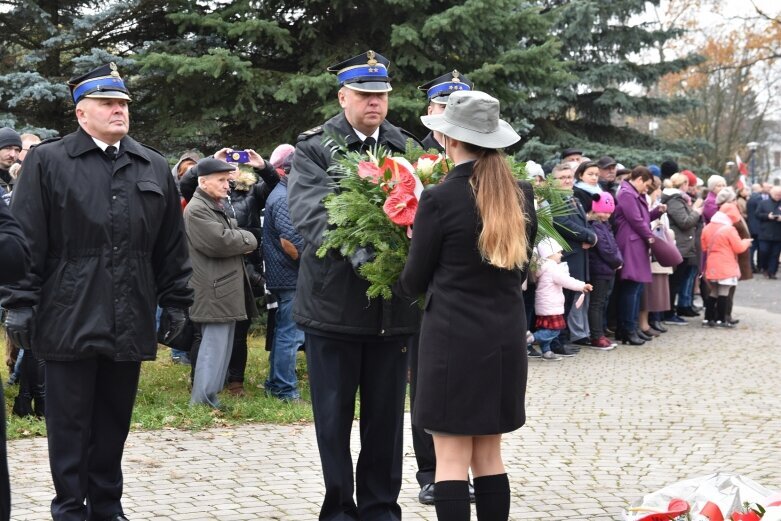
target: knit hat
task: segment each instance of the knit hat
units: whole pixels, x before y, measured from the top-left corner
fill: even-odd
[[[542,166],[534,161],[528,160],[525,166],[527,176],[531,177],[535,176],[545,178],[546,176]]]
[[[610,193],[605,191],[594,195],[594,199],[592,203],[592,211],[599,213],[605,213],[612,214],[615,209],[615,202],[613,197]]]
[[[717,175],[711,175],[708,179],[707,184],[708,190],[712,191],[717,185],[722,184],[726,185],[726,180],[723,176]]]
[[[562,247],[558,242],[551,238],[545,238],[538,244],[536,248],[538,254],[541,258],[546,259],[554,254],[562,251]]]
[[[0,128],[0,149],[16,146],[17,147],[22,148],[22,143],[20,135],[14,130],[8,127]]]
[[[662,180],[670,179],[674,174],[679,172],[679,167],[676,161],[670,160],[666,160],[661,163],[660,167],[661,171],[661,176]]]
[[[717,194],[716,199],[716,204],[720,205],[734,201],[736,198],[736,194],[734,190],[730,187],[725,187]]]
[[[691,171],[689,170],[684,170],[680,173],[687,177],[688,183],[690,187],[694,187],[697,186],[697,178],[695,174]]]
[[[281,168],[283,169],[289,166],[292,162],[293,154],[295,150],[295,147],[289,144],[281,144],[275,148],[270,157],[270,163],[275,168]]]

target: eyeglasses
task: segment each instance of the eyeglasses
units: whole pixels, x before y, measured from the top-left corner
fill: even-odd
[[[574,180],[574,176],[572,175],[566,175],[564,176],[554,176],[554,179],[557,180]]]

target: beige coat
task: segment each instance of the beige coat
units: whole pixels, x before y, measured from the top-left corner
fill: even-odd
[[[184,211],[184,220],[193,272],[189,285],[195,292],[194,304],[190,309],[190,318],[196,323],[218,323],[244,320],[257,314],[242,256],[258,248],[257,240],[250,232],[239,229],[235,219],[228,217],[225,210],[199,188]]]

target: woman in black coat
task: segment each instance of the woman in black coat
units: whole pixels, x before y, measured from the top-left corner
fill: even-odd
[[[479,521],[507,520],[509,514],[510,488],[501,457],[501,435],[520,428],[525,421],[525,393],[527,370],[525,311],[521,289],[536,230],[532,188],[528,183],[517,184],[505,159],[498,150],[520,139],[511,127],[499,118],[499,102],[481,91],[459,91],[451,94],[444,114],[422,117],[425,126],[445,134],[447,155],[457,164],[441,185],[423,191],[416,217],[409,258],[396,288],[408,296],[425,296],[418,369],[419,375],[413,422],[433,435],[437,460],[434,497],[438,519],[453,521],[470,520],[467,472],[472,469]]]

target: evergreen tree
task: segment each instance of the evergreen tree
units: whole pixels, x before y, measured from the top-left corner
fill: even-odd
[[[70,132],[75,128],[73,109],[66,83],[67,79],[108,61],[115,61],[125,76],[132,72],[133,57],[143,46],[145,41],[158,38],[160,34],[176,30],[161,13],[160,5],[151,0],[110,1],[102,2],[79,0],[48,0],[37,2],[26,0],[4,0],[5,9],[0,12],[0,123],[12,126],[18,130],[35,132],[45,137]]]
[[[695,54],[672,60],[663,60],[655,50],[683,33],[678,29],[659,29],[635,20],[646,11],[646,0],[614,0],[607,2],[596,0],[548,0],[546,8],[557,16],[553,31],[562,43],[562,57],[570,66],[575,79],[560,90],[561,96],[558,103],[551,106],[551,113],[546,117],[536,119],[534,129],[520,154],[540,161],[551,160],[565,147],[579,147],[594,159],[606,154],[612,155],[629,165],[661,161],[668,157],[678,155],[694,146],[691,142],[666,142],[624,126],[617,125],[621,118],[632,116],[663,116],[679,112],[692,106],[692,101],[684,97],[662,98],[652,95],[653,88],[664,75],[682,70],[701,61]],[[651,4],[658,5],[661,0],[652,0]]]
[[[227,3],[186,2],[169,19],[179,27],[178,37],[152,43],[138,58],[142,82],[145,132],[170,137],[169,148],[196,146],[207,150],[222,146],[253,146],[266,151],[279,142],[293,142],[299,133],[320,123],[340,110],[336,101],[336,80],[326,67],[372,48],[392,60],[390,71],[394,88],[390,98],[389,120],[421,135],[425,132],[418,119],[425,112],[426,100],[415,86],[455,68],[502,101],[503,116],[512,120],[518,129],[530,128],[531,120],[542,116],[541,99],[554,93],[555,85],[568,79],[555,41],[549,35],[550,19],[540,14],[538,8],[512,0],[379,0],[371,2],[348,0],[240,1]]]

